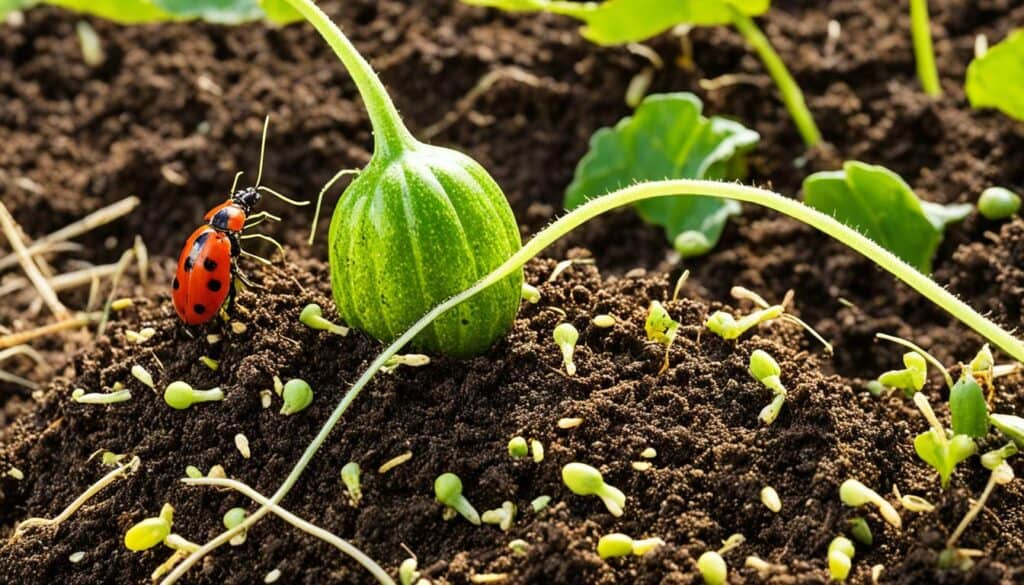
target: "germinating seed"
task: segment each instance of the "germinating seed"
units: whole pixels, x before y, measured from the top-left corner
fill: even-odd
[[[186,477],[187,476],[190,478],[197,479],[203,477],[201,470],[196,467],[192,465],[190,465],[185,468]]]
[[[935,508],[935,506],[920,496],[907,494],[900,497],[900,501],[902,506],[909,511],[919,513],[931,513]]]
[[[470,581],[475,584],[484,584],[497,583],[505,581],[509,578],[508,573],[489,573],[485,574],[476,574],[470,577]]]
[[[650,470],[653,466],[652,462],[646,461],[631,461],[631,466],[634,470],[641,471],[641,472]]]
[[[583,418],[562,418],[557,421],[557,426],[561,429],[569,429],[574,428],[580,426],[583,422]]]
[[[341,479],[348,492],[350,504],[353,506],[358,506],[362,496],[360,475],[361,477],[361,470],[357,462],[351,461],[343,466],[340,473]]]
[[[871,567],[871,575],[872,583],[876,585],[880,580],[880,579],[885,567],[881,564],[877,564]]]
[[[562,470],[563,481],[567,487],[577,495],[595,495],[601,498],[609,512],[614,516],[618,517],[623,514],[626,498],[622,491],[606,483],[599,471],[591,466],[577,462],[573,462],[564,466]]]
[[[633,539],[627,535],[620,533],[612,533],[601,537],[598,543],[597,548],[598,555],[603,559],[626,556],[632,554],[633,550]]]
[[[900,516],[893,506],[876,492],[855,479],[847,479],[840,487],[840,500],[849,507],[858,507],[870,503],[876,506],[884,519],[898,530],[902,524]]]
[[[265,389],[260,391],[260,396],[261,404],[262,408],[266,409],[270,407],[272,403],[272,394],[270,390]]]
[[[525,457],[528,453],[528,445],[526,439],[520,436],[516,436],[511,439],[508,444],[508,453],[513,458],[518,458]]]
[[[24,473],[19,469],[15,467],[8,468],[7,475],[16,480],[20,481],[24,479]]]
[[[264,583],[269,585],[274,583],[278,581],[282,574],[281,569],[274,569],[267,574],[264,578]]]
[[[548,506],[551,500],[551,496],[543,495],[538,497],[531,501],[531,507],[535,513],[539,512]]]
[[[143,551],[158,545],[166,539],[171,531],[173,515],[173,508],[168,504],[164,504],[159,516],[155,518],[147,518],[131,527],[124,535],[124,546],[134,552]]]
[[[399,581],[401,585],[412,585],[419,578],[420,574],[417,570],[418,564],[416,558],[406,558],[401,564],[399,568]]]
[[[234,334],[241,335],[247,331],[247,327],[245,324],[238,321],[232,321],[230,326]]]
[[[211,467],[206,477],[213,478],[220,478],[222,479],[227,477],[224,467],[218,464]]]
[[[594,317],[591,322],[595,327],[602,328],[610,328],[616,326],[616,319],[612,315],[606,314],[601,314]]]
[[[1000,187],[989,187],[983,191],[978,201],[978,207],[979,213],[989,220],[996,220],[1005,219],[1013,215],[1018,212],[1021,206],[1021,200],[1020,196],[1006,188]]]
[[[508,543],[508,548],[515,554],[520,556],[524,556],[528,553],[529,545],[525,540],[519,539],[514,539]]]
[[[242,433],[235,434],[234,441],[235,445],[243,458],[248,459],[251,457],[250,447],[248,438]]]
[[[859,542],[867,546],[871,546],[873,543],[873,534],[866,520],[862,517],[856,517],[848,521],[850,534]]]
[[[770,486],[764,486],[760,492],[760,497],[761,501],[768,509],[774,513],[778,513],[782,507],[782,502],[776,490]]]
[[[308,383],[300,379],[293,379],[284,384],[281,395],[284,402],[279,414],[286,415],[290,415],[302,411],[310,405],[313,399],[313,392]]]
[[[248,515],[247,511],[244,508],[236,507],[228,510],[223,517],[223,525],[229,530],[233,529],[244,521]]]
[[[381,465],[378,470],[378,474],[384,474],[392,469],[409,461],[413,457],[413,453],[410,451],[409,451],[393,458]]]
[[[537,288],[527,283],[523,283],[521,289],[521,296],[523,300],[525,300],[531,304],[537,304],[541,298],[541,294]]]
[[[348,328],[334,323],[323,317],[322,308],[314,302],[305,306],[301,312],[299,318],[300,322],[313,329],[325,331],[341,336],[347,336],[349,332]]]
[[[78,403],[87,404],[111,404],[128,401],[132,398],[131,394],[129,390],[123,390],[107,393],[86,393],[82,388],[77,388],[72,393],[72,399]]]
[[[155,389],[154,381],[150,373],[140,365],[134,365],[131,369],[131,375],[148,387]]]
[[[481,525],[481,519],[478,513],[463,494],[463,485],[461,479],[453,473],[448,472],[437,477],[434,484],[435,497],[439,502],[461,514],[466,520],[475,525]]]
[[[175,381],[168,385],[164,393],[164,399],[167,404],[173,408],[179,410],[183,410],[188,408],[197,403],[224,400],[224,392],[219,388],[215,388],[207,390],[195,390],[188,384],[182,381]]]
[[[138,332],[131,330],[125,330],[124,335],[128,342],[137,344],[141,342],[141,338]]]
[[[78,551],[69,555],[69,562],[76,564],[82,561],[85,557],[85,551]]]
[[[563,362],[566,372],[570,376],[575,375],[577,368],[573,361],[575,347],[579,337],[577,329],[571,324],[567,322],[563,322],[556,327],[553,332],[553,336],[554,340],[562,352]]]
[[[852,559],[855,553],[855,549],[853,543],[848,539],[838,535],[830,544],[828,548],[828,565],[831,578],[838,581],[844,581],[849,575],[852,565]]]
[[[697,563],[699,571],[706,585],[724,585],[728,575],[728,568],[726,563],[722,556],[718,552],[712,551],[707,551],[700,556]]]
[[[214,345],[220,342],[222,336],[215,334],[209,334],[206,336],[207,344]]]
[[[120,311],[129,308],[133,306],[133,300],[130,298],[120,298],[112,302],[110,306],[112,310],[116,311]]]
[[[535,463],[539,463],[543,461],[545,453],[543,444],[538,440],[532,438],[530,442],[532,458]]]
[[[211,370],[215,372],[219,370],[219,362],[209,357],[204,355],[199,358],[199,361],[205,366]]]

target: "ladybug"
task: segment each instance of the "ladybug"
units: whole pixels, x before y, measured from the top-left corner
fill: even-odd
[[[260,191],[267,192],[293,205],[305,205],[309,202],[294,201],[268,188],[260,185],[268,119],[265,123],[256,186],[234,190],[241,172],[236,175],[231,195],[227,201],[211,209],[204,217],[205,224],[195,230],[186,242],[179,257],[176,273],[172,283],[173,304],[178,315],[187,325],[199,325],[210,321],[227,300],[227,312],[231,310],[234,300],[234,283],[236,277],[249,286],[253,286],[237,269],[237,259],[244,254],[269,264],[267,260],[242,250],[241,240],[255,237],[271,241],[281,250],[280,244],[264,234],[242,235],[243,230],[266,219],[280,220],[267,212],[251,214],[261,198]]]

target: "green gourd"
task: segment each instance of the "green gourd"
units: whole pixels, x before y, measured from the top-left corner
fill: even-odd
[[[366,105],[374,133],[375,144],[372,159],[346,189],[334,212],[329,233],[329,256],[333,296],[341,317],[349,324],[384,342],[392,341],[436,305],[468,287],[493,270],[522,246],[518,227],[510,207],[499,186],[481,165],[460,152],[421,143],[409,133],[379,79],[339,29],[312,2],[298,2],[295,7],[317,28],[338,55],[355,82]],[[467,357],[483,353],[510,328],[519,306],[523,276],[521,268],[468,302],[452,309],[421,332],[412,344],[424,351]]]

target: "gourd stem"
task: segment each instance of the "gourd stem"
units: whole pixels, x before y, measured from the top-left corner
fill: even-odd
[[[669,196],[708,196],[757,204],[777,211],[818,229],[852,248],[896,276],[1019,361],[1024,362],[1024,344],[994,323],[979,314],[942,287],[871,240],[833,218],[796,201],[769,190],[732,183],[702,180],[679,179],[640,183],[593,199],[565,215],[540,232],[503,263],[472,286],[434,307],[387,347],[370,365],[346,393],[271,499],[274,504],[280,503],[295,484],[318,450],[354,400],[382,367],[420,332],[441,315],[503,279],[557,240],[585,222],[610,210],[647,199]],[[268,508],[262,507],[237,526],[221,534],[185,559],[160,585],[171,585],[202,557],[252,525],[269,512]]]
[[[934,55],[927,0],[910,0],[911,31],[916,63],[917,73],[924,92],[931,97],[938,97],[941,93],[941,89]]]
[[[769,41],[751,17],[730,5],[734,26],[758,54],[769,74],[779,89],[782,99],[807,147],[811,148],[821,143],[821,135],[807,106],[802,91]]]
[[[374,72],[371,66],[360,54],[341,30],[312,0],[285,0],[312,25],[313,25],[334,51],[352,78],[365,104],[374,131],[374,156],[394,157],[410,148],[417,143],[404,124],[378,76]]]

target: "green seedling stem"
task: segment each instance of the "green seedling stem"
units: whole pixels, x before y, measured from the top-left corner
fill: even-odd
[[[771,77],[780,91],[783,102],[790,114],[806,146],[811,148],[821,143],[821,135],[807,106],[802,91],[769,41],[752,18],[730,5],[734,26],[758,54]]]
[[[580,225],[611,210],[645,200],[668,196],[710,196],[755,204],[775,210],[821,231],[852,248],[894,275],[1019,361],[1024,362],[1024,343],[968,306],[942,287],[873,241],[835,219],[794,200],[769,190],[737,184],[703,180],[680,179],[639,183],[591,200],[555,221],[477,283],[437,305],[382,351],[345,394],[270,500],[275,506],[289,493],[323,443],[352,403],[380,369],[418,334],[438,317],[506,277],[550,245]],[[376,151],[389,153],[405,147],[412,137],[402,123],[382,84],[338,27],[310,0],[287,0],[327,41],[350,72],[366,104],[373,122]],[[188,557],[162,581],[161,585],[172,585],[203,557],[253,525],[269,513],[270,509],[264,505],[236,527],[217,536]]]
[[[917,345],[909,341],[902,338],[881,333],[877,333],[876,338],[896,343],[910,349],[919,354],[932,365],[938,369],[942,374],[949,389],[952,389],[954,385],[954,380],[948,371],[940,361],[925,350]]]
[[[941,92],[931,37],[927,0],[910,0],[911,30],[918,76],[923,89],[926,94],[933,97],[939,96]]]
[[[636,184],[594,199],[560,218],[538,234],[505,262],[474,285],[432,309],[383,351],[363,373],[347,392],[271,499],[276,504],[288,494],[320,447],[352,403],[378,371],[434,319],[505,277],[563,236],[585,222],[610,210],[643,200],[666,196],[705,196],[720,197],[760,205],[785,214],[820,230],[857,251],[910,286],[1020,362],[1024,362],[1024,344],[1014,336],[972,309],[945,289],[874,242],[831,217],[772,191],[738,184],[700,180],[679,179]],[[255,524],[270,511],[261,507],[239,526],[216,537],[187,558],[161,584],[171,585],[201,558],[228,541],[238,532]],[[291,0],[300,6],[307,6],[308,0]]]

